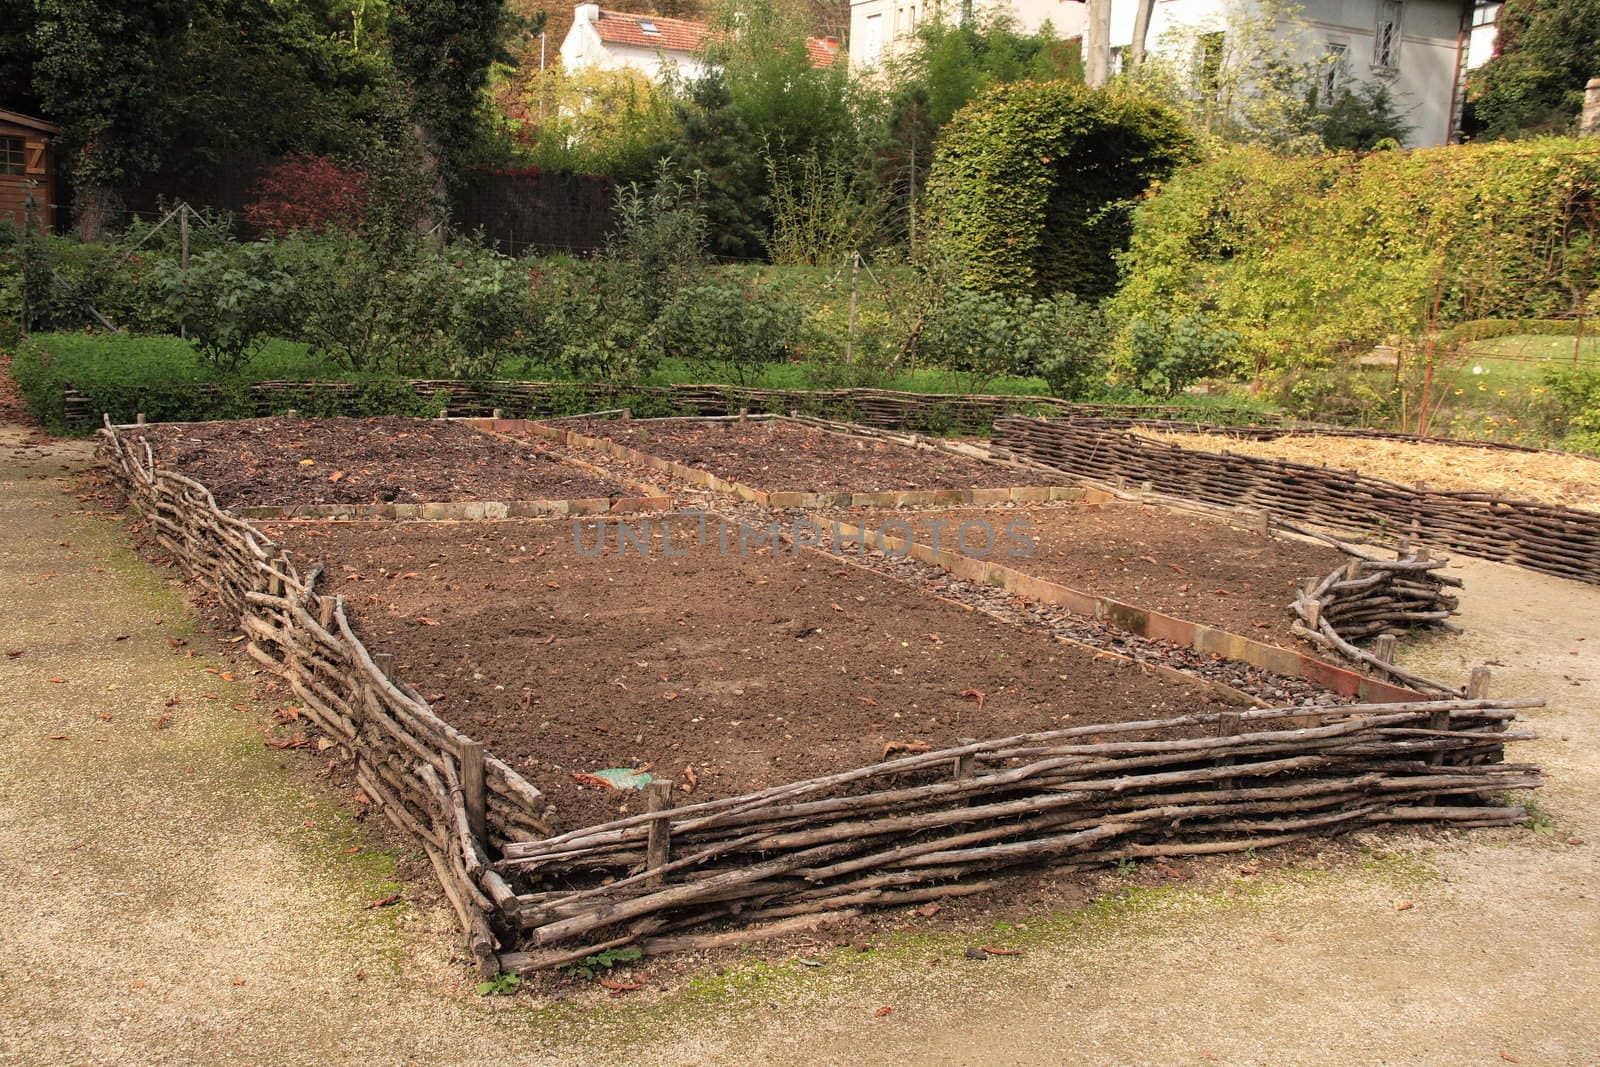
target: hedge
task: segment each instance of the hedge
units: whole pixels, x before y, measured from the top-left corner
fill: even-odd
[[[1155,308],[1174,314],[1203,314],[1241,337],[1232,370],[1265,378],[1333,363],[1340,356],[1477,320],[1559,319],[1577,314],[1600,273],[1592,245],[1599,225],[1600,157],[1592,141],[1551,138],[1518,142],[1298,158],[1241,149],[1181,171],[1135,210],[1130,248],[1119,258],[1124,283],[1111,303],[1111,317],[1127,323]],[[1126,355],[1126,329],[1115,350]]]

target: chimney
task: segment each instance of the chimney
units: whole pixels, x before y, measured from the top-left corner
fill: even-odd
[[[1587,81],[1580,123],[1579,132],[1581,136],[1593,136],[1600,135],[1600,76]]]
[[[575,9],[575,21],[588,23],[592,24],[600,20],[600,6],[596,3],[579,4]]]

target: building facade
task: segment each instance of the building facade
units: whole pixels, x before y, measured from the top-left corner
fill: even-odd
[[[574,20],[560,48],[561,63],[568,69],[636,70],[657,83],[672,75],[690,80],[703,76],[706,70],[702,50],[713,33],[706,24],[689,20],[608,11],[594,3],[576,6]],[[826,67],[837,61],[842,52],[842,42],[835,38],[819,37],[807,39],[807,53],[813,66]]]
[[[1463,80],[1474,29],[1472,0],[1299,0],[1295,17],[1276,20],[1271,31],[1320,72],[1319,96],[1330,98],[1341,89],[1374,82],[1383,83],[1411,129],[1407,142],[1411,147],[1438,145],[1453,139],[1458,121]],[[1154,0],[1146,43],[1148,53],[1203,63],[1202,47],[1220,48],[1221,37],[1244,19],[1264,17],[1264,9],[1248,0]],[[872,68],[912,48],[917,24],[928,17],[951,17],[949,0],[923,4],[912,0],[857,0],[852,6],[850,61],[858,69]],[[1062,38],[1082,35],[1086,6],[1077,0],[976,0],[979,15],[1004,9],[1025,29],[1034,29],[1048,21]],[[1114,72],[1132,44],[1138,0],[1111,0],[1110,39]],[[1172,56],[1173,50],[1187,50],[1192,55]]]
[[[0,109],[0,220],[9,220],[20,232],[28,222],[30,198],[32,203],[32,223],[42,232],[53,232],[57,197],[55,155],[52,143],[60,128],[54,124],[15,112]]]

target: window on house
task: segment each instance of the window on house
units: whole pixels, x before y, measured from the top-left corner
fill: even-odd
[[[646,20],[642,20],[639,24],[640,28],[644,33],[654,35],[659,35],[660,31],[656,24],[652,21]]]
[[[1199,40],[1198,71],[1198,80],[1201,93],[1208,98],[1214,98],[1220,95],[1225,41],[1225,34],[1220,31],[1201,33]]]
[[[1380,0],[1378,8],[1373,65],[1386,70],[1395,70],[1398,66],[1401,38],[1401,27],[1403,4],[1397,0]]]
[[[1493,3],[1479,2],[1474,9],[1472,17],[1472,25],[1475,27],[1493,25],[1496,21],[1501,7],[1501,3]]]
[[[864,21],[864,56],[867,63],[875,63],[880,56],[883,44],[883,19],[881,14],[867,15]]]
[[[1347,59],[1348,45],[1341,43],[1329,43],[1326,48],[1319,74],[1318,96],[1321,106],[1331,106],[1345,83],[1347,72]]]
[[[0,137],[0,174],[13,175],[22,175],[26,173],[26,153],[24,140],[20,138]]]

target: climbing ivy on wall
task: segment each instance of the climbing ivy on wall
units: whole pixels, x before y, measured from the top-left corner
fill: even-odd
[[[960,264],[963,283],[973,289],[1072,293],[1093,300],[1110,294],[1117,280],[1113,255],[1126,246],[1129,230],[1128,207],[1152,185],[1192,157],[1193,140],[1178,115],[1163,104],[1121,91],[1092,91],[1072,82],[1019,82],[993,88],[957,113],[941,137],[927,188],[937,248]]]

